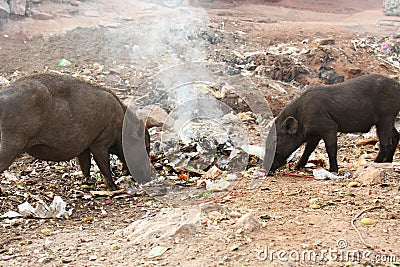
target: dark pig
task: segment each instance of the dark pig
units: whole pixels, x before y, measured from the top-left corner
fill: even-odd
[[[0,90],[0,128],[1,132],[0,163],[0,173],[10,166],[16,157],[24,151],[38,159],[54,161],[65,161],[77,157],[84,176],[90,176],[91,154],[92,154],[103,176],[104,181],[108,189],[113,190],[117,189],[111,174],[109,158],[109,153],[117,155],[126,170],[126,165],[122,145],[122,131],[125,113],[127,109],[111,91],[104,88],[67,75],[45,74],[33,74],[19,79],[7,87]],[[133,160],[139,168],[134,170],[132,176],[148,177],[150,173],[150,165],[146,151],[148,144],[148,133],[145,128],[144,123],[128,110],[126,119],[137,126],[132,134],[142,151],[137,151]]]
[[[272,130],[267,138],[267,148],[276,141],[276,150],[273,158],[266,150],[263,168],[267,168],[273,159],[270,171],[274,171],[285,164],[287,158],[302,144],[306,143],[304,152],[296,166],[297,169],[305,166],[310,155],[314,150],[321,139],[324,141],[329,160],[331,172],[338,172],[337,155],[337,132],[349,133],[354,132],[368,132],[372,126],[376,126],[381,148],[374,162],[391,162],[399,140],[399,134],[394,125],[396,117],[400,110],[400,84],[394,80],[381,75],[372,74],[363,76],[338,84],[324,87],[320,86],[307,90],[299,97],[287,105],[275,119],[276,136]]]

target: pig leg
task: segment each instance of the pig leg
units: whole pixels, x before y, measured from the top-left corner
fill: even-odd
[[[81,170],[85,178],[86,176],[86,178],[90,177],[90,171],[91,163],[90,152],[88,148],[87,150],[83,151],[78,157],[78,161],[80,165]]]
[[[337,153],[337,132],[336,130],[334,131],[329,131],[323,138],[328,156],[330,165],[330,167],[329,171],[332,172],[338,172]]]
[[[150,155],[150,136],[147,128],[145,128],[145,143],[147,154]]]
[[[3,142],[2,142],[0,150],[0,174],[10,166],[17,156],[23,152],[23,149],[13,148],[8,147],[4,146]]]
[[[398,133],[396,136],[392,136],[393,132],[393,125],[392,118],[388,118],[390,119],[383,119],[377,123],[377,133],[380,143],[380,149],[378,154],[375,160],[375,162],[381,163],[382,162],[390,162],[394,155],[390,156],[391,152],[396,148],[393,148],[392,138],[397,138],[398,140]]]
[[[304,168],[307,163],[308,159],[311,154],[315,149],[319,142],[321,138],[322,137],[315,137],[307,141],[306,146],[304,152],[301,157],[295,168],[298,169]]]
[[[112,191],[117,190],[117,187],[113,181],[110,166],[108,149],[101,146],[97,144],[93,144],[90,149],[91,152],[100,170],[103,175],[103,180],[106,185],[107,188]]]
[[[386,162],[391,162],[393,161],[393,157],[398,145],[399,141],[399,134],[396,128],[394,127],[393,126],[392,133],[392,148],[389,153],[386,159]]]
[[[119,158],[122,163],[123,167],[122,170],[124,174],[125,175],[129,175],[130,173],[130,172],[127,165],[124,155],[124,154],[122,149],[118,149],[117,157]]]

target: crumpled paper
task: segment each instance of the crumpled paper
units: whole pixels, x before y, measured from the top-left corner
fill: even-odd
[[[35,208],[28,202],[21,203],[18,207],[19,212],[9,211],[2,215],[1,218],[7,218],[26,217],[43,218],[41,219],[48,218],[68,218],[72,213],[73,209],[66,210],[66,202],[64,202],[60,196],[55,196],[52,202],[49,206],[41,200],[38,201]]]
[[[313,174],[315,179],[320,180],[327,180],[344,179],[350,177],[350,173],[348,173],[346,172],[343,176],[337,175],[328,171],[324,169],[315,169],[317,170],[313,170]]]

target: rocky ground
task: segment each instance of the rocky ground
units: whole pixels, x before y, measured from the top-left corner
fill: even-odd
[[[83,179],[76,161],[58,163],[35,160],[28,155],[21,155],[8,170],[1,175],[0,192],[0,214],[18,210],[18,206],[26,201],[34,206],[42,201],[49,205],[56,196],[61,196],[73,214],[60,219],[18,218],[0,218],[0,266],[279,266],[395,266],[400,264],[399,236],[400,196],[398,165],[400,154],[396,152],[394,164],[377,165],[372,163],[378,147],[373,129],[369,134],[339,134],[339,174],[347,177],[320,181],[315,170],[329,163],[322,143],[312,157],[310,167],[300,171],[293,171],[291,162],[273,177],[265,177],[255,156],[251,156],[250,169],[244,167],[224,174],[233,186],[220,192],[209,191],[202,183],[184,181],[163,196],[152,197],[138,188],[114,195],[105,194],[96,166],[92,167],[93,179],[89,181]],[[148,94],[152,96],[189,82],[230,108],[244,124],[251,145],[261,146],[267,116],[262,111],[267,105],[275,116],[291,99],[310,86],[333,83],[370,73],[378,73],[398,78],[398,18],[384,16],[381,1],[295,1],[185,1],[175,8],[169,8],[161,1],[44,1],[28,1],[27,17],[13,16],[0,20],[0,87],[26,74],[41,72],[56,72],[78,76],[109,87],[124,101]],[[151,104],[160,104],[173,117],[190,110],[188,92],[170,98],[182,101],[183,110],[169,106],[167,102],[150,99]],[[153,153],[155,144],[164,140],[162,127],[153,127],[150,131],[152,135]],[[201,180],[201,172],[170,172],[177,177],[189,174]],[[161,173],[165,163],[153,154],[153,164]],[[212,101],[201,109],[212,111]],[[120,175],[115,166],[116,177]]]

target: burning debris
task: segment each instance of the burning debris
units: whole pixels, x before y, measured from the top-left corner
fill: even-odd
[[[149,130],[153,140],[157,140],[152,143],[151,158],[155,171],[154,179],[150,183],[143,185],[147,193],[163,194],[179,188],[181,191],[184,187],[189,191],[200,192],[209,191],[208,197],[215,197],[210,193],[231,190],[242,177],[242,172],[248,168],[260,165],[261,157],[249,151],[245,141],[247,135],[245,127],[250,117],[254,124],[255,118],[242,114],[235,116],[231,112],[217,120],[196,119],[187,123],[177,134],[173,127],[165,129],[156,126]],[[245,121],[238,119],[242,115]]]
[[[259,165],[262,157],[261,153],[269,122],[273,118],[267,103],[263,104],[263,98],[258,88],[242,76],[231,76],[223,71],[223,65],[204,62],[196,62],[177,65],[155,75],[142,85],[128,106],[136,108],[141,107],[156,106],[166,111],[167,115],[161,127],[154,127],[149,130],[152,142],[151,153],[151,159],[154,168],[151,182],[145,181],[141,184],[150,196],[165,196],[177,191],[186,195],[192,195],[208,192],[210,198],[215,197],[213,193],[232,189],[242,177],[241,173],[251,166]],[[223,102],[225,95],[231,93],[236,94],[251,110],[247,112],[238,112],[232,107]],[[249,88],[244,92],[239,92],[239,88]],[[152,120],[151,115],[145,120]],[[151,109],[148,114],[152,113]]]

